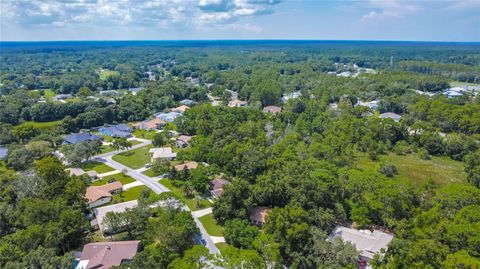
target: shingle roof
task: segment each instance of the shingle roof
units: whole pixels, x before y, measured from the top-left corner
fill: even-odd
[[[167,158],[167,159],[176,157],[176,153],[172,151],[173,150],[169,147],[165,147],[161,148],[153,148],[148,151],[152,154],[152,158],[154,159],[161,158]]]
[[[192,136],[182,135],[180,136],[176,139],[185,143],[187,143],[193,138]]]
[[[0,147],[0,159],[2,159],[6,157],[8,153],[8,148],[4,147]]]
[[[105,269],[109,268],[113,266],[117,266],[121,264],[123,260],[130,260],[136,255],[140,241],[119,241],[115,242],[99,242],[86,244],[84,247],[80,257],[80,265],[75,269],[88,269],[92,268]]]
[[[274,106],[267,106],[263,108],[264,113],[265,112],[274,113],[274,114],[276,113],[280,113],[282,109],[280,108],[282,107]]]
[[[264,223],[266,219],[266,217],[270,208],[261,206],[260,206],[251,210],[249,215],[249,219],[252,221],[254,221],[260,223]]]
[[[88,201],[90,203],[94,202],[102,198],[103,197],[110,197],[112,196],[111,192],[121,189],[123,186],[121,182],[117,181],[111,183],[100,186],[91,186],[86,189],[85,197]]]
[[[180,171],[186,168],[190,170],[191,169],[196,169],[198,167],[198,163],[194,161],[191,161],[183,164],[175,165],[174,168],[176,171]]]
[[[100,140],[100,137],[89,133],[88,132],[84,132],[82,133],[78,133],[67,135],[64,139],[64,141],[70,144],[75,144],[87,141],[96,140]]]

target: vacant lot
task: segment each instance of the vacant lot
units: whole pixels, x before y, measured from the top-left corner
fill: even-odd
[[[132,168],[137,169],[143,167],[146,163],[150,162],[150,155],[149,151],[152,146],[151,145],[139,148],[118,154],[112,157],[112,159],[122,164]]]
[[[123,173],[120,173],[109,176],[107,176],[99,180],[93,182],[92,185],[95,186],[99,186],[107,184],[110,179],[112,179],[116,181],[120,181],[123,185],[130,183],[135,182],[135,179],[134,179],[129,176],[123,174]]]
[[[99,73],[99,77],[101,80],[105,80],[109,77],[115,75],[119,75],[119,72],[117,71],[113,71],[106,69],[100,69],[98,73]]]
[[[211,205],[209,201],[205,199],[202,199],[202,198],[198,201],[199,205],[197,207],[197,201],[193,198],[189,198],[185,197],[184,192],[181,188],[178,188],[173,185],[169,179],[163,179],[159,181],[159,182],[169,189],[184,203],[191,209],[189,210],[195,211],[199,210],[203,208],[210,207]]]
[[[213,214],[209,214],[199,218],[200,221],[203,225],[209,235],[214,236],[223,236],[223,227],[219,226],[213,216]]]
[[[466,176],[462,162],[456,161],[446,157],[432,157],[431,160],[424,160],[413,154],[411,155],[398,155],[391,153],[380,157],[380,161],[374,162],[364,156],[357,159],[357,167],[363,170],[374,170],[378,171],[382,161],[387,161],[392,163],[398,168],[398,174],[395,178],[411,180],[414,183],[422,184],[427,179],[432,179],[440,185],[457,182],[466,182]]]
[[[81,168],[85,171],[89,171],[93,170],[100,174],[113,171],[114,169],[108,166],[103,163],[94,161],[91,161],[87,162],[81,163],[80,168]]]

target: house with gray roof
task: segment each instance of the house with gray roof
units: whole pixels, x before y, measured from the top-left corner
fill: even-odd
[[[380,118],[385,118],[383,119],[389,118],[395,121],[395,122],[399,122],[401,118],[401,116],[395,113],[391,112],[387,112],[379,115]]]
[[[102,139],[98,136],[87,132],[84,132],[80,133],[76,133],[68,135],[64,137],[64,144],[77,144],[82,142],[89,141],[99,140]]]
[[[0,160],[6,158],[6,157],[8,154],[8,148],[4,147],[0,147]]]
[[[123,137],[127,138],[132,136],[131,132],[134,130],[127,125],[129,124],[117,124],[117,125],[99,128],[99,133],[107,136],[116,137]]]

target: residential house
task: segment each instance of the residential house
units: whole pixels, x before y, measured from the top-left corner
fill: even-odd
[[[64,144],[77,144],[82,142],[89,141],[99,140],[101,139],[99,136],[91,134],[87,132],[83,132],[81,133],[77,133],[68,135],[64,137]]]
[[[225,179],[219,178],[211,181],[210,184],[212,189],[211,192],[212,197],[217,198],[224,192],[224,186],[225,186],[231,183]]]
[[[134,127],[135,128],[145,130],[160,130],[168,123],[163,120],[159,118],[156,118],[148,121],[146,121],[140,122],[133,125]]]
[[[277,114],[281,112],[282,108],[277,106],[267,106],[263,108],[263,112],[269,112],[267,113]]]
[[[359,230],[341,226],[336,226],[330,235],[328,240],[332,240],[337,237],[341,238],[344,242],[349,242],[354,245],[357,251],[360,252],[360,257],[361,261],[367,262],[372,259],[375,254],[380,253],[381,249],[388,250],[388,244],[393,240],[394,236],[390,234],[376,230]]]
[[[175,144],[177,148],[185,148],[189,146],[189,141],[194,137],[186,135],[185,135],[181,135],[176,139]]]
[[[153,163],[155,159],[163,159],[168,160],[170,161],[175,159],[177,154],[171,150],[173,149],[169,147],[163,147],[161,148],[154,148],[150,149],[151,158],[151,162]]]
[[[52,99],[55,101],[61,101],[67,99],[72,98],[72,95],[70,94],[61,94],[54,96]]]
[[[8,148],[4,147],[0,147],[0,160],[6,158],[8,154]]]
[[[180,104],[187,106],[191,106],[196,104],[196,102],[192,100],[188,99],[184,99],[180,101]]]
[[[265,224],[267,215],[270,208],[261,206],[257,207],[256,207],[250,211],[249,218],[252,224],[261,226]]]
[[[133,201],[129,201],[106,206],[93,208],[93,212],[95,216],[95,218],[92,222],[92,228],[97,228],[104,233],[108,233],[109,231],[107,225],[106,227],[103,220],[108,212],[121,213],[126,212],[126,210],[131,209],[137,207],[139,201],[135,200],[131,200]]]
[[[91,186],[86,189],[85,197],[88,203],[88,208],[92,208],[100,206],[111,202],[113,194],[117,193],[121,190],[123,186],[121,182],[116,181],[114,182],[99,186]]]
[[[187,110],[191,108],[185,105],[181,105],[181,106],[174,108],[171,110],[172,112],[183,113]]]
[[[97,242],[84,245],[83,249],[78,260],[75,261],[76,265],[75,269],[107,269],[115,266],[119,266],[123,263],[132,260],[137,253],[140,243],[139,239],[134,241],[126,241],[104,242]]]
[[[69,168],[65,169],[69,174],[71,176],[81,176],[86,174],[88,176],[93,180],[97,178],[98,175],[97,175],[96,171],[93,170],[86,172],[81,168]]]
[[[360,106],[365,106],[372,110],[377,110],[379,105],[379,101],[377,100],[376,100],[365,102],[359,100],[357,104],[355,104],[355,107]]]
[[[191,161],[183,164],[175,165],[174,168],[177,171],[183,171],[185,169],[191,170],[192,169],[196,169],[198,167],[198,163],[194,161]]]
[[[291,99],[295,99],[301,97],[301,92],[299,91],[294,92],[289,94],[284,94],[281,99],[282,102],[286,102]]]
[[[401,116],[395,113],[391,112],[388,112],[380,114],[380,118],[386,119],[384,118],[389,118],[395,121],[395,122],[399,122],[401,118]]]
[[[444,92],[444,95],[448,98],[455,98],[463,96],[463,92],[451,90],[448,90]]]
[[[164,113],[163,112],[155,114],[155,117],[167,122],[172,122],[178,117],[182,115],[181,113],[176,112],[172,112]]]
[[[244,107],[248,105],[248,102],[246,101],[241,100],[237,99],[236,99],[229,101],[228,106],[231,107]]]
[[[132,137],[132,128],[129,127],[128,124],[117,124],[117,125],[99,128],[99,133],[103,135],[114,137],[123,137],[127,138]]]
[[[141,87],[137,87],[135,88],[130,88],[127,90],[133,94],[131,95],[135,95],[133,96],[137,95],[138,92],[144,89]]]

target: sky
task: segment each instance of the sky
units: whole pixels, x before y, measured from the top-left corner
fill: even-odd
[[[103,40],[168,40],[231,39],[303,39],[326,40],[394,40],[417,41],[480,41],[480,0],[284,0],[0,0],[0,40],[5,41]]]

